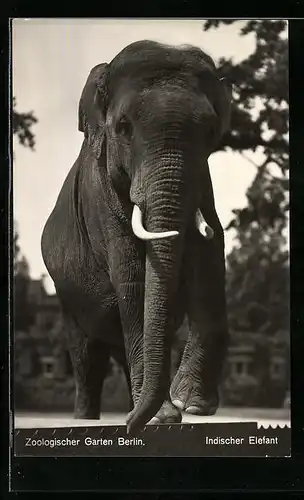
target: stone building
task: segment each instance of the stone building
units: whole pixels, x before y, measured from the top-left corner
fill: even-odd
[[[290,384],[289,377],[289,346],[287,340],[276,337],[268,337],[264,334],[256,333],[250,333],[234,332],[231,336],[231,340],[224,372],[222,387],[222,401],[228,405],[250,406],[273,407],[280,407],[284,404],[284,400]]]

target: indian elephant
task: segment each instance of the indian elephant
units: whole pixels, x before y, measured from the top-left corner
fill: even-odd
[[[78,158],[69,172],[42,234],[42,252],[45,264],[54,282],[62,308],[76,384],[75,418],[100,418],[100,397],[104,368],[113,347],[123,351],[133,399],[133,408],[126,420],[128,432],[135,431],[148,422],[181,422],[181,410],[206,415],[215,414],[219,404],[218,390],[228,338],[225,285],[224,233],[216,211],[208,159],[229,127],[231,89],[227,83],[219,78],[213,60],[198,48],[191,46],[169,46],[145,39],[128,45],[109,63],[99,64],[92,69],[83,90],[79,105],[79,130],[85,134]],[[189,336],[178,372],[170,386],[170,349],[172,338],[186,316],[190,326]]]

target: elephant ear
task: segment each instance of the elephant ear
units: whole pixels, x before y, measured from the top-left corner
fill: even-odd
[[[214,101],[214,107],[217,114],[220,120],[220,135],[222,136],[229,130],[230,126],[231,105],[232,99],[232,85],[228,82],[226,78],[221,78],[219,81],[219,90],[216,97]]]
[[[92,69],[87,80],[81,95],[78,112],[78,127],[79,131],[83,132],[91,148],[94,155],[98,158],[100,157],[104,136],[106,109],[106,79],[108,63],[104,63],[96,66]]]

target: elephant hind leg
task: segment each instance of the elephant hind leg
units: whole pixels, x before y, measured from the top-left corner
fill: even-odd
[[[100,419],[100,414],[101,396],[103,384],[109,368],[109,362],[110,354],[109,347],[98,339],[89,339],[74,321],[70,318],[66,320],[68,333],[68,341],[71,360],[73,366],[76,389],[74,416],[77,419]]]

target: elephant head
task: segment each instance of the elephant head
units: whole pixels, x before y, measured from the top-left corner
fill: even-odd
[[[97,65],[91,72],[82,94],[79,107],[79,129],[83,131],[96,161],[104,154],[107,160],[103,164],[113,189],[126,206],[133,205],[133,212],[127,231],[133,229],[134,236],[146,242],[144,320],[144,379],[140,398],[130,418],[134,420],[146,421],[160,405],[164,396],[164,377],[168,356],[167,339],[170,335],[171,323],[187,227],[196,225],[203,237],[213,237],[213,232],[206,222],[202,207],[205,203],[204,182],[208,156],[216,149],[221,138],[229,126],[231,90],[225,81],[219,79],[212,59],[199,49],[191,46],[170,47],[151,41],[140,41],[127,46],[108,64]]]

